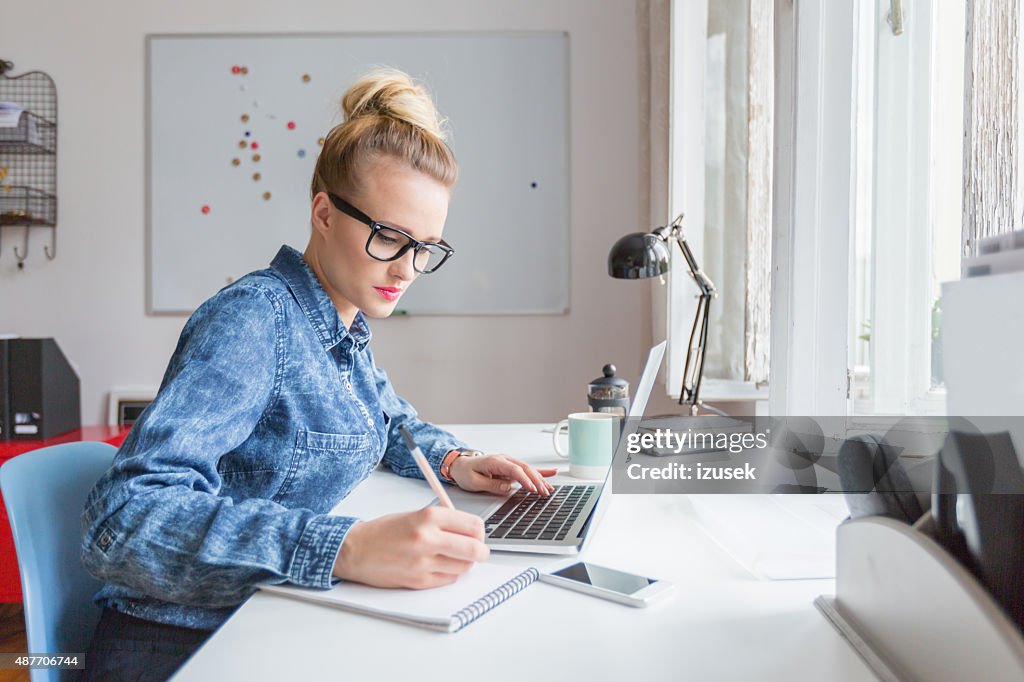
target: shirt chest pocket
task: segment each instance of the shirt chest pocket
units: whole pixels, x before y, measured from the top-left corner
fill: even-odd
[[[291,508],[308,508],[320,513],[326,513],[372,472],[380,460],[380,453],[374,437],[369,434],[342,434],[318,432],[301,428],[297,434],[292,458],[284,479],[273,500]]]

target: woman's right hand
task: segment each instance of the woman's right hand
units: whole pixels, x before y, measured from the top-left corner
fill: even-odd
[[[334,564],[333,573],[338,578],[380,587],[424,589],[452,583],[476,562],[487,560],[490,551],[484,542],[484,526],[481,518],[466,512],[440,507],[428,507],[417,511],[388,515],[372,520],[355,523],[349,530]]]

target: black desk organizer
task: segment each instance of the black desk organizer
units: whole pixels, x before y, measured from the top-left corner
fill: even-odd
[[[56,194],[57,122],[57,101],[55,83],[46,73],[34,71],[17,76],[9,76],[13,63],[0,59],[0,101],[14,103],[22,107],[23,111],[16,127],[0,128],[0,258],[3,254],[2,241],[6,228],[17,227],[22,230],[22,243],[13,249],[19,269],[23,269],[29,250],[29,237],[32,227],[45,227],[51,230],[51,242],[43,248],[47,259],[54,259],[56,254],[57,199]]]

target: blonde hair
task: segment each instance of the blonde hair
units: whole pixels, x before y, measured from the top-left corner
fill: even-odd
[[[449,189],[454,186],[458,176],[457,163],[453,152],[446,142],[445,120],[441,118],[428,92],[407,74],[397,69],[381,68],[366,74],[348,89],[340,102],[344,120],[329,132],[315,166],[311,184],[311,198],[321,191],[331,191],[349,196],[360,193],[363,189],[361,180],[366,170],[366,164],[384,156],[390,156],[406,163],[411,168],[432,177]]]

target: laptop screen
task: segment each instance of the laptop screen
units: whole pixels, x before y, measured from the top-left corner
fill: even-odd
[[[613,460],[630,434],[636,431],[645,412],[646,406],[666,350],[667,341],[663,341],[650,349],[644,369],[636,388],[635,394],[625,421],[622,426],[617,446],[613,455]],[[606,485],[612,468],[610,465],[606,477]]]
[[[663,341],[651,348],[647,361],[627,417],[632,418],[639,418],[643,416],[656,377],[666,349],[667,341]]]
[[[600,515],[611,497],[613,478],[611,474],[616,459],[630,435],[638,429],[666,349],[667,342],[663,341],[651,348],[644,370],[635,392],[633,401],[621,430],[619,440],[606,473],[605,479],[601,487],[597,504],[592,509],[588,518],[579,534],[583,539],[583,543],[589,542],[593,520]],[[583,545],[579,548],[582,552]]]

